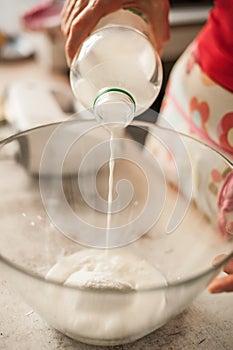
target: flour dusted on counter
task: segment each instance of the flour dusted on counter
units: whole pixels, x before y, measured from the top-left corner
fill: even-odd
[[[159,313],[163,312],[165,304],[165,296],[163,291],[145,291],[145,289],[151,289],[157,286],[166,286],[166,281],[163,275],[147,261],[139,256],[129,253],[124,253],[119,250],[87,250],[85,249],[69,256],[63,258],[48,271],[46,279],[59,282],[67,286],[77,287],[76,291],[68,288],[50,289],[54,294],[54,307],[64,309],[59,311],[63,314],[64,325],[69,324],[69,328],[73,329],[73,335],[78,333],[80,337],[92,337],[94,333],[96,338],[103,339],[120,338],[129,336],[133,333],[140,332],[146,329],[153,327],[155,320]],[[64,331],[62,323],[59,330]]]

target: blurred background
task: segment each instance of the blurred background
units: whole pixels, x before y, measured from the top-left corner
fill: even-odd
[[[31,7],[40,2],[37,0],[19,0],[21,1],[13,0],[0,0],[0,30],[7,33],[12,34],[10,35],[17,34],[21,29],[20,16]]]

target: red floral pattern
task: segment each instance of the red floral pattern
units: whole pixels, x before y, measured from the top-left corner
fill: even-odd
[[[225,238],[232,238],[233,232],[232,233],[233,224],[232,220],[233,208],[233,171],[231,171],[226,177],[219,194],[218,201],[219,214],[218,215],[218,224],[221,231]]]
[[[233,112],[228,112],[230,113],[225,114],[219,123],[217,131],[220,145],[224,148],[223,149],[233,154]]]
[[[190,74],[196,62],[196,61],[195,57],[193,53],[192,52],[186,64],[186,73],[189,74]]]
[[[215,169],[212,169],[211,174],[212,180],[216,183],[220,183],[222,180],[222,175],[219,170]]]
[[[207,134],[206,126],[205,125],[209,118],[209,105],[205,101],[200,103],[196,97],[193,97],[190,101],[190,116],[192,120],[192,121],[196,127],[197,128],[201,130]]]

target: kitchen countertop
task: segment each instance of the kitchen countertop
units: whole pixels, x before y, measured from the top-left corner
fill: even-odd
[[[211,295],[205,290],[187,309],[160,329],[136,342],[122,346],[117,346],[113,349],[130,350],[152,349],[177,350],[193,350],[197,349],[212,350],[233,349],[233,293],[215,295]],[[97,347],[83,344],[73,341],[50,327],[27,305],[15,291],[11,289],[7,282],[0,277],[0,350],[25,350],[29,349],[40,350],[70,350],[77,349],[81,350],[102,349],[110,349],[110,347]],[[68,84],[67,76],[61,73],[54,73],[47,71],[34,60],[29,60],[19,63],[8,63],[0,64],[0,91],[3,91],[6,84],[14,80],[28,77],[33,80],[42,82],[46,81],[57,82],[63,82]],[[0,138],[6,137],[8,132],[7,128],[3,126],[0,130]]]

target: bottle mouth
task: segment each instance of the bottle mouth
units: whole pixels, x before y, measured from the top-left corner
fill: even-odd
[[[134,106],[134,113],[136,110],[136,104],[135,100],[131,94],[127,91],[123,89],[119,88],[108,88],[100,91],[96,97],[93,103],[93,107],[94,109],[96,105],[98,100],[100,99],[100,97],[108,93],[114,92],[118,93],[122,93],[129,97]]]
[[[108,124],[109,123],[120,124],[126,127],[133,119],[135,114],[136,108],[136,103],[132,95],[127,91],[120,88],[107,88],[102,90],[101,90],[97,96],[94,101],[93,106],[94,113],[96,118],[99,122]]]

